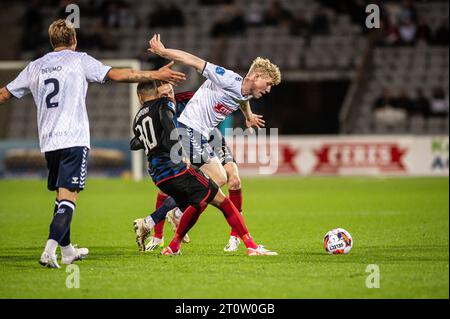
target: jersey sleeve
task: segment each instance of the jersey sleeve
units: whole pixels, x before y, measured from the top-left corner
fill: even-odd
[[[87,54],[83,54],[81,60],[81,64],[88,82],[92,82],[103,83],[106,81],[106,75],[112,67],[105,65],[99,61]]]
[[[224,90],[239,96],[241,95],[242,77],[238,74],[232,71],[216,65],[209,62],[205,62],[204,68],[202,71],[202,75],[213,82],[217,85]]]
[[[28,64],[26,68],[20,72],[20,74],[11,82],[6,86],[6,89],[15,97],[19,99],[23,97],[25,95],[30,93],[30,82],[31,77],[30,72],[30,64]]]
[[[132,151],[141,150],[139,149],[144,149],[144,145],[143,145],[142,141],[140,141],[135,135],[130,141],[130,148]]]

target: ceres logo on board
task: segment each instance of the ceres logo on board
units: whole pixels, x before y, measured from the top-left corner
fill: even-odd
[[[348,143],[330,143],[324,144],[318,149],[314,151],[317,158],[317,163],[314,169],[315,173],[337,173],[340,169],[351,168],[376,168],[384,172],[401,172],[406,171],[404,163],[403,157],[407,149],[402,149],[397,143]]]

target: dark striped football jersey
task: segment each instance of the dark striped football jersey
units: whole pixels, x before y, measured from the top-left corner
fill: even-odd
[[[147,156],[149,168],[149,173],[153,181],[158,184],[165,180],[172,178],[183,172],[187,169],[187,165],[181,161],[182,155],[182,149],[181,145],[178,141],[178,135],[173,120],[176,110],[174,101],[169,98],[165,97],[145,102],[136,115],[133,122],[133,131],[135,136],[132,142],[140,144],[133,149],[143,148]]]

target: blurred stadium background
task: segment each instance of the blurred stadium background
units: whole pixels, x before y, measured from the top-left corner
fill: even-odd
[[[123,66],[136,62],[146,69],[155,69],[167,62],[145,51],[151,34],[160,33],[165,46],[182,49],[243,74],[256,56],[267,57],[280,66],[283,77],[282,84],[274,88],[269,96],[252,103],[254,111],[264,115],[268,126],[278,128],[281,135],[281,168],[276,172],[289,174],[390,173],[421,175],[448,175],[448,130],[449,90],[448,1],[281,0],[167,0],[163,1],[101,0],[32,0],[28,1],[2,1],[0,20],[2,36],[0,55],[0,84],[5,85],[14,78],[27,62],[41,56],[50,50],[47,35],[47,27],[56,17],[67,17],[66,6],[74,2],[80,7],[80,27],[78,31],[78,48],[102,60],[127,60]],[[132,168],[129,147],[131,97],[135,95],[132,86],[109,83],[103,86],[91,84],[87,101],[93,148],[90,164],[91,175],[127,176]],[[0,177],[45,176],[45,163],[37,148],[36,113],[32,98],[28,96],[20,101],[13,101],[0,108]],[[380,9],[380,29],[366,28],[366,5],[376,3]],[[194,71],[180,68],[188,74],[188,80],[176,91],[195,90],[204,79]],[[243,127],[243,117],[237,111],[222,127]],[[254,172],[243,164],[243,174]]]
[[[193,243],[183,247],[183,258],[160,259],[158,253],[140,254],[136,249],[131,221],[153,210],[156,188],[148,177],[138,183],[124,178],[95,179],[91,177],[128,177],[132,174],[131,153],[128,148],[132,108],[137,107],[133,85],[111,83],[89,86],[87,105],[90,121],[92,149],[90,153],[88,191],[82,194],[73,223],[73,241],[92,250],[89,258],[79,264],[82,270],[81,289],[66,289],[66,272],[42,271],[37,262],[46,234],[54,197],[45,188],[46,179],[28,180],[22,178],[47,177],[45,161],[38,147],[35,106],[31,96],[0,106],[0,265],[0,298],[395,298],[448,298],[449,222],[448,174],[449,154],[448,121],[449,85],[448,1],[280,0],[188,0],[116,1],[2,0],[0,14],[0,85],[5,86],[30,61],[50,51],[46,29],[55,18],[68,16],[64,8],[74,2],[80,7],[80,27],[77,31],[79,49],[115,66],[154,69],[167,63],[146,52],[148,39],[155,33],[160,33],[166,46],[185,50],[244,75],[252,60],[258,56],[267,57],[280,66],[283,80],[268,96],[251,102],[255,113],[264,114],[267,126],[279,129],[278,164],[270,178],[255,178],[268,163],[238,163],[243,180],[245,218],[255,238],[281,254],[275,259],[245,259],[242,250],[231,256],[222,251],[230,233],[222,218],[212,207],[190,233]],[[323,234],[334,227],[343,227],[351,233],[355,242],[352,252],[345,256],[328,256],[323,249]],[[366,289],[367,264],[379,264],[382,274],[381,289]],[[379,29],[366,29],[366,5],[370,3],[377,4],[381,11]],[[194,71],[178,67],[187,73],[189,79],[176,91],[195,90],[204,79]],[[221,127],[244,127],[241,112],[235,112]],[[248,156],[251,151],[241,139],[232,139],[234,147]],[[171,235],[171,227],[166,227],[166,244]]]

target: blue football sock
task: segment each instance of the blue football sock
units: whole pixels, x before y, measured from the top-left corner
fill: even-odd
[[[158,209],[153,212],[150,216],[156,225],[159,221],[160,221],[165,219],[168,212],[173,209],[177,207],[177,203],[175,201],[172,197],[168,197]]]
[[[49,238],[47,239],[52,239],[58,242],[62,246],[66,246],[69,244],[63,241],[70,228],[71,221],[73,213],[75,209],[75,205],[73,202],[66,200],[61,200],[59,204],[58,208],[54,215],[50,228]]]

